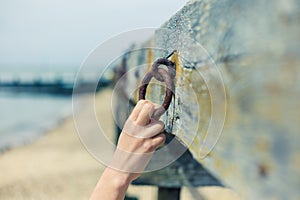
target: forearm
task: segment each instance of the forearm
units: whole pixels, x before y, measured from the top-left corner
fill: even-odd
[[[129,174],[117,171],[108,167],[107,167],[103,173],[97,184],[96,188],[95,188],[91,197],[91,200],[103,200],[101,199],[110,200],[123,200],[125,196],[126,192],[127,189],[130,183],[130,178]]]

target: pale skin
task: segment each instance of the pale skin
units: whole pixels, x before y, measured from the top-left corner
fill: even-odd
[[[151,157],[153,152],[165,142],[165,135],[162,133],[164,129],[164,123],[151,118],[153,112],[155,108],[154,104],[147,100],[140,100],[135,107],[132,112],[129,118],[134,124],[143,128],[138,130],[148,130],[145,132],[151,132],[151,136],[142,138],[138,137],[134,137],[134,135],[130,133],[125,133],[124,128],[119,138],[117,148],[118,148],[127,152],[136,153],[145,153]],[[140,173],[129,172],[125,172],[121,170],[114,169],[113,167],[106,167],[95,188],[90,199],[95,200],[120,200],[124,199],[129,184],[140,176]],[[139,160],[134,159],[134,162],[139,162]],[[123,163],[126,165],[126,162]],[[132,130],[133,132],[136,130]]]

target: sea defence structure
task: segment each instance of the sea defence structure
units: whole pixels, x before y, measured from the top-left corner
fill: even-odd
[[[178,137],[180,141],[189,149],[195,160],[203,165],[210,175],[204,174],[205,177],[213,177],[202,180],[216,184],[215,178],[225,186],[230,187],[239,193],[244,199],[288,199],[295,200],[300,198],[300,100],[300,2],[292,0],[276,0],[272,1],[260,0],[243,0],[239,1],[229,0],[192,0],[187,4],[159,29],[154,34],[149,40],[131,47],[123,57],[123,61],[115,68],[117,80],[123,75],[123,88],[119,88],[121,98],[130,100],[131,104],[135,104],[139,97],[139,87],[146,73],[154,69],[152,65],[158,58],[166,58],[174,64],[175,73],[172,79],[174,86],[171,103],[167,111],[162,118],[165,122],[167,132]],[[159,78],[157,74],[147,87],[146,98],[159,104],[165,99],[165,87],[164,78]],[[153,181],[155,177],[155,171],[153,177],[142,181],[158,185],[165,181],[161,186],[171,187],[166,179]],[[180,165],[185,165],[184,172],[190,176],[197,173],[192,166],[190,172],[186,166],[193,162],[188,160]],[[193,181],[197,186],[197,180],[188,179],[187,185]],[[166,65],[162,64],[161,68],[168,72]],[[122,113],[122,104],[116,111]],[[202,179],[199,173],[194,179]],[[177,185],[173,182],[175,187],[183,183],[179,181]],[[162,83],[156,79],[164,79]],[[181,173],[178,167],[176,173]]]

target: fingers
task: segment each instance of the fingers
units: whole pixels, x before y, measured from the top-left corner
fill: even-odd
[[[136,123],[139,125],[143,126],[148,124],[150,120],[152,114],[154,110],[154,105],[152,103],[148,102],[146,102],[143,106],[143,107],[138,116],[136,120]]]
[[[156,135],[156,136],[152,138],[152,146],[156,148],[154,150],[158,148],[160,146],[165,143],[166,138],[165,134],[161,133],[162,134]]]
[[[148,153],[154,152],[157,148],[163,144],[164,144],[165,140],[166,140],[166,136],[162,133],[158,135],[157,135],[152,138],[146,140],[143,144],[143,152]]]
[[[144,135],[149,138],[152,137],[153,137],[158,134],[162,132],[163,132],[163,131],[165,127],[165,125],[163,121],[157,121],[153,119],[151,119],[151,123],[146,126],[145,129],[147,134]]]
[[[143,125],[141,126],[148,124],[152,114],[153,114],[154,110],[154,103],[153,105],[150,101],[144,100],[140,100],[135,107],[132,112],[130,116],[130,118],[132,121],[136,121],[138,125]]]
[[[141,111],[143,107],[146,102],[145,100],[140,100],[134,108],[130,116],[130,119],[134,121],[136,121],[138,117],[138,116]]]
[[[164,130],[165,124],[164,126],[164,122],[160,121],[157,121],[153,119],[151,119],[149,124],[144,126],[138,125],[137,124],[137,123],[130,119],[128,119],[125,124],[122,131],[128,135],[138,138],[151,138],[160,133]]]
[[[138,138],[148,138],[150,139],[159,134],[163,132],[165,126],[163,122],[161,121],[155,121],[152,119],[151,118],[151,123],[146,126],[135,126],[135,130],[139,131],[134,133],[137,133],[134,136]]]
[[[155,106],[152,102],[145,100],[140,100],[137,104],[135,108],[134,108],[130,117],[126,122],[123,128],[123,131],[129,135],[139,138],[151,138],[160,133],[164,130],[164,126],[165,126],[163,122],[152,118],[151,117],[154,111]]]

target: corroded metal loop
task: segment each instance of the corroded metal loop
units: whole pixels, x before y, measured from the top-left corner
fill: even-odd
[[[166,58],[162,58],[157,60],[153,63],[152,68],[145,76],[142,81],[141,85],[139,89],[139,100],[144,99],[145,99],[147,87],[149,83],[153,77],[159,81],[164,82],[166,85],[166,91],[164,100],[161,107],[155,110],[152,117],[157,118],[158,118],[168,109],[172,99],[174,88],[173,78],[175,77],[175,72],[174,68],[175,64],[167,59]],[[168,67],[168,71],[162,68],[158,68],[159,65],[164,65]]]
[[[174,63],[166,58],[159,58],[161,59],[157,59],[153,64],[151,70],[155,76],[156,72],[157,73],[158,68],[160,65],[164,65],[167,66],[168,71],[171,77],[174,78],[176,74],[175,67],[175,63]]]

